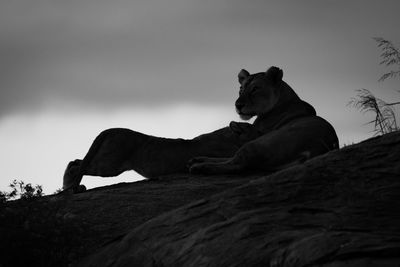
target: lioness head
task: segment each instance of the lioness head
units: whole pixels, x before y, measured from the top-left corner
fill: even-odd
[[[243,69],[239,72],[238,77],[240,85],[239,98],[235,101],[236,111],[242,119],[247,120],[255,116],[267,113],[277,104],[280,96],[282,83],[283,71],[276,67],[270,67],[267,71],[250,75],[250,73]]]

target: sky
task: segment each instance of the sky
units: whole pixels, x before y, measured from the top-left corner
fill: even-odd
[[[225,126],[232,120],[240,121],[235,113],[233,104],[238,94],[237,72],[244,67],[251,73],[264,71],[273,65],[283,69],[285,81],[291,85],[301,98],[314,106],[318,114],[328,120],[336,129],[341,145],[356,143],[373,135],[371,126],[364,124],[371,118],[346,105],[358,89],[367,88],[386,101],[399,99],[395,81],[378,82],[379,77],[388,70],[379,65],[380,51],[372,37],[380,36],[400,44],[398,11],[400,7],[399,0],[302,0],[246,0],[134,0],[69,0],[5,0],[0,3],[0,155],[1,166],[0,190],[5,190],[13,179],[43,185],[45,193],[51,193],[62,186],[62,176],[68,161],[78,158],[83,158],[95,137],[105,128],[124,127],[156,136],[190,138]],[[84,177],[83,182],[88,188],[125,181],[134,181],[142,178],[132,171],[115,178]]]

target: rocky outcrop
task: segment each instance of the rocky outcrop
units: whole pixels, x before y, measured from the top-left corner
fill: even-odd
[[[127,235],[122,236],[81,261],[77,266],[330,266],[397,266],[400,262],[400,133],[393,133],[382,137],[374,138],[363,143],[341,149],[280,172],[253,180],[246,184],[200,200],[154,218],[130,231]]]
[[[176,175],[160,180],[146,180],[130,183],[124,183],[92,189],[80,194],[57,196],[47,196],[35,199],[12,201],[0,205],[0,267],[33,266],[66,266],[99,249],[111,241],[126,234],[131,230],[149,220],[161,214],[192,202],[243,184],[261,176],[257,175],[235,176],[231,175],[215,177],[211,176]]]
[[[142,266],[375,266],[398,266],[400,262],[400,131],[337,150],[286,170],[274,174],[230,175],[211,176],[175,175],[161,180],[119,184],[90,190],[80,194],[63,196],[47,196],[31,201],[15,201],[0,205],[0,266]]]

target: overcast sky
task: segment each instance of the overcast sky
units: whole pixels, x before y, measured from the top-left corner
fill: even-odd
[[[0,190],[5,190],[8,183],[14,178],[41,184],[50,192],[61,185],[63,169],[69,160],[83,157],[95,136],[103,129],[121,126],[157,135],[190,137],[228,124],[229,120],[239,120],[234,112],[233,103],[238,94],[237,73],[243,67],[252,73],[266,70],[272,64],[284,69],[284,78],[302,98],[316,107],[318,113],[327,119],[335,126],[342,144],[359,141],[371,135],[371,128],[363,125],[369,118],[346,106],[356,89],[367,88],[388,101],[399,95],[394,92],[393,83],[377,83],[378,77],[388,69],[378,65],[380,52],[371,37],[381,36],[399,44],[399,0],[362,1],[346,0],[263,1],[259,0],[162,0],[116,0],[112,1],[98,0],[8,0],[0,2],[0,136],[2,171],[0,179]],[[90,178],[89,183],[96,182],[101,178]]]

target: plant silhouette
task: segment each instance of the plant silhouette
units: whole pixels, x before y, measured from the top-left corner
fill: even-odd
[[[394,106],[400,105],[400,101],[389,103],[377,97],[368,89],[360,89],[356,91],[358,95],[350,100],[349,104],[364,113],[371,112],[375,114],[375,119],[366,124],[374,124],[374,131],[375,135],[384,134],[399,130]],[[392,44],[393,43],[381,37],[372,38],[377,42],[378,47],[381,48],[382,52],[380,56],[382,60],[379,64],[394,68],[396,70],[391,70],[381,75],[378,81],[382,82],[389,78],[393,78],[400,77],[400,50]]]

